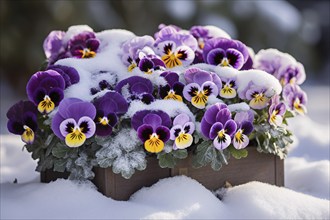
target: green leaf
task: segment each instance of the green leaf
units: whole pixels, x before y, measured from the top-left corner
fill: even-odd
[[[287,110],[284,115],[284,118],[290,118],[294,117],[294,116],[293,112],[292,112],[288,110]]]
[[[174,168],[176,164],[176,160],[175,159],[171,153],[167,153],[169,154],[158,155],[159,162],[159,166],[163,168]]]
[[[58,143],[52,150],[52,155],[58,158],[65,158],[69,152],[70,151],[70,147],[69,149],[68,147],[63,145],[60,143]]]
[[[231,146],[228,148],[231,154],[235,159],[239,159],[244,158],[248,156],[248,151],[246,149],[242,149],[238,150],[232,146]]]
[[[63,172],[65,171],[66,165],[67,160],[65,159],[59,159],[54,161],[54,166],[53,170],[59,172]]]
[[[182,159],[186,158],[188,155],[188,153],[186,149],[179,149],[181,150],[176,150],[172,151],[172,154],[175,158]]]

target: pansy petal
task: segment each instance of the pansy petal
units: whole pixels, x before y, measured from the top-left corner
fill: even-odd
[[[233,139],[233,146],[237,149],[239,150],[244,148],[248,146],[249,142],[249,138],[239,130],[239,131],[236,132]]]
[[[188,122],[184,124],[183,128],[185,133],[190,134],[192,134],[195,130],[195,124],[192,122]]]
[[[210,139],[209,134],[209,132],[211,128],[212,124],[208,123],[205,118],[206,117],[203,117],[201,123],[201,132],[205,138]]]
[[[208,81],[212,82],[212,77],[209,72],[208,72],[201,70],[200,71],[194,74],[193,77],[193,82],[199,84],[201,87],[202,85],[202,84]]]
[[[154,132],[152,127],[153,126],[149,125],[143,124],[145,125],[141,125],[137,130],[137,134],[139,138],[143,143],[150,138],[150,135]]]
[[[59,128],[62,136],[65,137],[70,133],[74,131],[73,130],[77,125],[76,121],[72,118],[69,118],[65,120],[60,124]]]
[[[253,125],[252,123],[248,121],[244,121],[241,126],[241,130],[242,129],[244,134],[247,135],[248,135],[252,132],[254,128],[253,129]]]
[[[186,100],[191,101],[192,97],[196,96],[199,90],[200,90],[200,86],[196,83],[191,83],[185,86],[183,91],[183,95]]]
[[[164,142],[164,143],[168,141],[170,137],[170,131],[168,127],[163,126],[159,126],[156,130],[156,134],[160,137],[158,138]]]
[[[216,149],[220,150],[224,150],[225,149],[229,146],[231,142],[231,138],[230,137],[228,134],[224,134],[224,135],[221,139],[218,135],[213,141],[213,145]]]
[[[175,146],[179,149],[184,149],[190,146],[193,142],[193,138],[191,134],[185,133],[183,133],[179,135],[175,140]]]
[[[230,135],[230,136],[234,134],[237,128],[237,125],[234,120],[231,119],[229,120],[225,123],[224,128],[226,130],[226,134]]]
[[[78,126],[80,127],[82,133],[83,132],[86,136],[86,138],[90,138],[91,137],[95,134],[96,126],[94,121],[90,117],[84,116],[85,117],[81,117],[78,122]]]
[[[235,49],[229,48],[226,52],[226,56],[229,61],[229,63],[233,68],[237,69],[241,69],[244,64],[245,63],[243,54],[239,51]]]
[[[208,96],[212,95],[217,96],[219,91],[218,88],[213,82],[207,81],[208,82],[204,82],[201,87],[202,89],[202,90],[206,96]]]
[[[216,116],[216,121],[218,122],[222,122],[220,123],[225,124],[230,118],[231,120],[231,113],[229,109],[227,108],[223,108],[225,109],[222,109],[218,112]]]
[[[178,137],[181,131],[183,131],[182,125],[178,124],[176,125],[174,125],[170,130],[170,138],[171,140],[175,140],[176,138],[177,137]]]
[[[217,122],[213,124],[209,132],[209,138],[212,139],[216,138],[218,134],[218,132],[222,130],[223,128],[223,124],[219,122]]]
[[[107,136],[111,134],[113,130],[113,127],[111,125],[107,124],[106,125],[100,124],[96,124],[96,130],[95,134],[99,136]]]
[[[190,121],[190,117],[186,114],[184,113],[182,113],[178,115],[174,118],[173,123],[173,125],[182,125],[182,126],[186,123]]]
[[[141,101],[146,104],[149,104],[155,100],[154,96],[153,95],[148,93],[146,93],[142,94],[142,96]]]
[[[217,48],[212,50],[207,54],[206,61],[207,63],[213,65],[217,65],[221,64],[222,60],[226,57],[226,54],[224,50],[220,48]]]
[[[152,126],[154,129],[154,130],[159,126],[162,124],[162,120],[160,116],[156,114],[150,113],[148,114],[143,118],[143,122],[144,124],[148,124]]]
[[[204,115],[205,120],[210,124],[214,124],[216,122],[216,118],[219,111],[225,108],[226,108],[228,107],[224,104],[217,103],[213,105],[208,109],[207,110]]]
[[[175,53],[179,60],[181,61],[183,66],[187,66],[192,63],[195,57],[195,53],[194,52],[190,47],[186,46],[179,46],[175,51]]]

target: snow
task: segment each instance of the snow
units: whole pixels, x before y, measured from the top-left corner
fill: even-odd
[[[240,219],[329,219],[330,199],[329,184],[329,99],[325,99],[318,94],[329,94],[329,87],[317,87],[306,87],[310,102],[308,106],[309,116],[295,118],[289,122],[291,128],[294,132],[299,143],[292,147],[288,157],[285,161],[285,187],[278,187],[258,182],[251,182],[225,190],[222,200],[220,200],[195,180],[182,176],[164,179],[150,187],[143,188],[134,194],[129,201],[116,201],[100,194],[90,182],[80,183],[64,180],[60,180],[47,184],[39,183],[39,174],[35,172],[36,162],[30,158],[30,154],[22,150],[23,144],[18,136],[2,133],[0,137],[1,145],[1,176],[0,219],[110,219]],[[3,97],[0,104],[2,108],[7,109],[9,104]],[[12,183],[17,178],[17,184]],[[4,119],[0,123],[7,123]],[[2,115],[7,111],[3,110]]]

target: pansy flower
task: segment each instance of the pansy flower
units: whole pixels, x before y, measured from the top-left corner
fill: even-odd
[[[205,62],[212,65],[228,66],[237,69],[241,69],[249,57],[249,53],[246,45],[241,42],[237,40],[228,39],[224,38],[214,38],[207,41],[203,49],[203,57]]]
[[[67,88],[72,85],[77,83],[80,81],[80,77],[78,72],[75,68],[67,66],[57,65],[51,65],[49,66],[48,66],[47,70],[53,70],[59,73],[63,78],[65,82],[65,88]]]
[[[102,136],[106,136],[111,134],[114,126],[116,125],[118,121],[118,117],[122,115],[127,112],[128,108],[128,105],[126,101],[122,95],[116,92],[107,92],[105,95],[97,99],[93,103],[97,111],[96,116],[94,121],[96,125],[96,135]]]
[[[66,47],[63,43],[63,39],[65,35],[65,32],[61,31],[53,31],[49,33],[49,34],[46,38],[43,43],[43,49],[49,64],[52,64],[56,62],[57,60],[65,58],[70,56],[67,50],[66,51]]]
[[[200,63],[204,62],[203,55],[203,49],[206,41],[210,39],[219,37],[226,38],[230,39],[230,37],[226,32],[221,29],[214,26],[193,26],[190,30],[190,32],[198,42],[198,47],[196,51],[195,52],[195,59],[193,63]]]
[[[254,109],[261,109],[265,108],[268,104],[270,100],[270,97],[267,96],[267,91],[268,89],[266,87],[260,86],[255,85],[253,82],[249,82],[248,86],[243,90],[239,93],[239,97],[242,99],[248,100],[249,102],[249,106]]]
[[[237,88],[236,77],[228,78],[223,78],[222,76],[222,83],[223,85],[221,90],[220,91],[220,97],[230,99],[236,97],[237,93]]]
[[[109,91],[113,90],[113,88],[107,80],[102,80],[98,83],[98,87],[94,87],[90,89],[90,93],[93,95],[94,95],[101,91],[106,90],[111,90]]]
[[[51,70],[47,70],[45,71],[41,71],[34,74],[30,79],[27,84],[26,90],[29,100],[35,103],[38,107],[39,112],[47,114],[54,110],[54,109],[60,102],[64,96],[63,91],[65,87],[65,82],[62,76],[57,71]]]
[[[141,57],[138,65],[140,70],[145,73],[147,74],[151,74],[155,71],[160,70],[165,70],[166,68],[165,64],[164,63],[160,58],[155,55],[145,55],[142,53],[141,52],[142,56],[139,57]]]
[[[80,58],[90,58],[95,57],[100,44],[100,42],[96,37],[94,33],[89,31],[84,31],[74,36],[70,39],[68,43],[68,47],[73,57]]]
[[[220,88],[221,89],[222,85],[221,81],[217,74],[208,72],[197,68],[190,68],[185,72],[184,77],[187,83],[188,84],[184,87],[183,94],[185,99],[192,103],[194,107],[201,109],[205,108],[209,96],[217,96]]]
[[[179,81],[179,76],[177,73],[173,72],[165,72],[160,75],[160,76],[164,77],[167,82],[167,85],[159,87],[159,96],[163,99],[167,100],[171,99],[172,100],[183,101],[182,96],[183,96],[183,92],[184,84],[180,82]]]
[[[153,100],[154,102],[154,97],[152,94],[153,90],[153,86],[150,80],[139,76],[133,76],[119,82],[116,87],[115,90],[120,93],[125,97],[128,102],[130,102],[134,100],[140,100],[145,103],[150,104]]]
[[[234,120],[231,119],[231,113],[225,104],[220,104],[218,103],[211,106],[205,113],[202,119],[201,124],[201,132],[205,138],[213,140],[213,145],[216,149],[221,150],[225,149],[230,145],[231,141],[231,137],[235,132],[237,128],[237,125]]]
[[[289,84],[283,88],[283,97],[287,104],[290,109],[295,112],[301,115],[303,115],[307,113],[307,107],[306,109],[307,100],[307,96],[305,92],[297,85],[293,85]]]
[[[86,102],[76,98],[67,98],[62,100],[58,108],[58,111],[53,118],[51,127],[55,135],[65,142],[68,147],[79,147],[84,144],[86,140],[94,135],[96,128],[94,121],[93,121],[96,115],[96,110],[93,104],[89,102]]]
[[[283,86],[289,83],[291,84],[295,84],[299,85],[303,83],[305,81],[306,77],[305,71],[303,66],[302,64],[298,62],[293,62],[295,63],[291,63],[284,65],[280,66],[280,67],[278,70],[278,78],[282,85]]]
[[[28,144],[32,144],[34,141],[36,132],[38,127],[37,122],[37,111],[36,107],[33,102],[29,101],[20,101],[12,106],[8,111],[7,113],[7,117],[9,120],[7,124],[8,131],[14,134],[21,135],[21,137],[22,141]]]
[[[195,130],[195,126],[188,115],[183,113],[174,118],[173,122],[173,126],[170,131],[170,139],[175,141],[174,142],[173,148],[174,150],[179,149],[184,149],[188,147],[193,143],[193,139],[192,134]]]
[[[159,153],[164,149],[165,143],[169,140],[170,136],[170,132],[169,128],[171,125],[171,120],[167,113],[160,111],[152,111],[144,110],[135,113],[132,118],[131,122],[132,126],[137,132],[139,139],[144,143],[144,147],[148,152],[153,153]]]
[[[123,63],[128,67],[128,71],[130,72],[136,67],[138,67],[140,60],[140,55],[139,57],[140,52],[144,52],[145,55],[154,54],[153,50],[150,48],[152,48],[154,43],[154,39],[150,36],[147,35],[139,37],[134,37],[134,38],[130,40],[125,42],[122,46],[123,53],[122,58]]]
[[[166,26],[159,31],[156,38],[154,46],[156,47],[155,51],[161,58],[165,62],[166,67],[171,68],[179,66],[187,66],[192,63],[195,57],[194,51],[197,49],[197,41],[192,35],[178,31],[174,28],[170,26]]]
[[[283,120],[283,115],[285,114],[286,108],[285,104],[281,102],[280,101],[280,97],[277,95],[275,95],[270,101],[270,105],[268,113],[269,113],[268,122],[272,125],[276,127],[281,125]]]
[[[237,129],[234,135],[233,136],[233,141],[232,139],[233,145],[237,150],[242,149],[248,146],[249,142],[249,138],[248,136],[253,130],[253,123],[254,117],[253,112],[249,110],[250,111],[242,111],[235,114],[234,121],[235,121],[237,125]]]

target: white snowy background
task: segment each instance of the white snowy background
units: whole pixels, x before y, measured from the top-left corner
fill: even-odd
[[[6,110],[18,99],[11,96],[14,92],[6,87],[6,83],[2,81],[1,86],[1,174],[1,194],[0,219],[134,219],[258,219],[329,219],[330,202],[329,179],[329,86],[304,86],[309,96],[308,115],[304,117],[297,117],[290,121],[291,127],[296,136],[296,140],[285,162],[285,187],[279,187],[257,182],[252,182],[231,188],[225,194],[223,200],[219,200],[213,193],[194,180],[183,176],[164,179],[150,187],[141,189],[132,196],[129,201],[116,201],[103,195],[97,191],[92,183],[77,183],[66,180],[60,180],[47,184],[39,183],[39,173],[34,171],[36,164],[30,157],[29,153],[21,150],[23,145],[19,136],[9,134],[6,130]],[[12,183],[16,178],[18,183]]]

